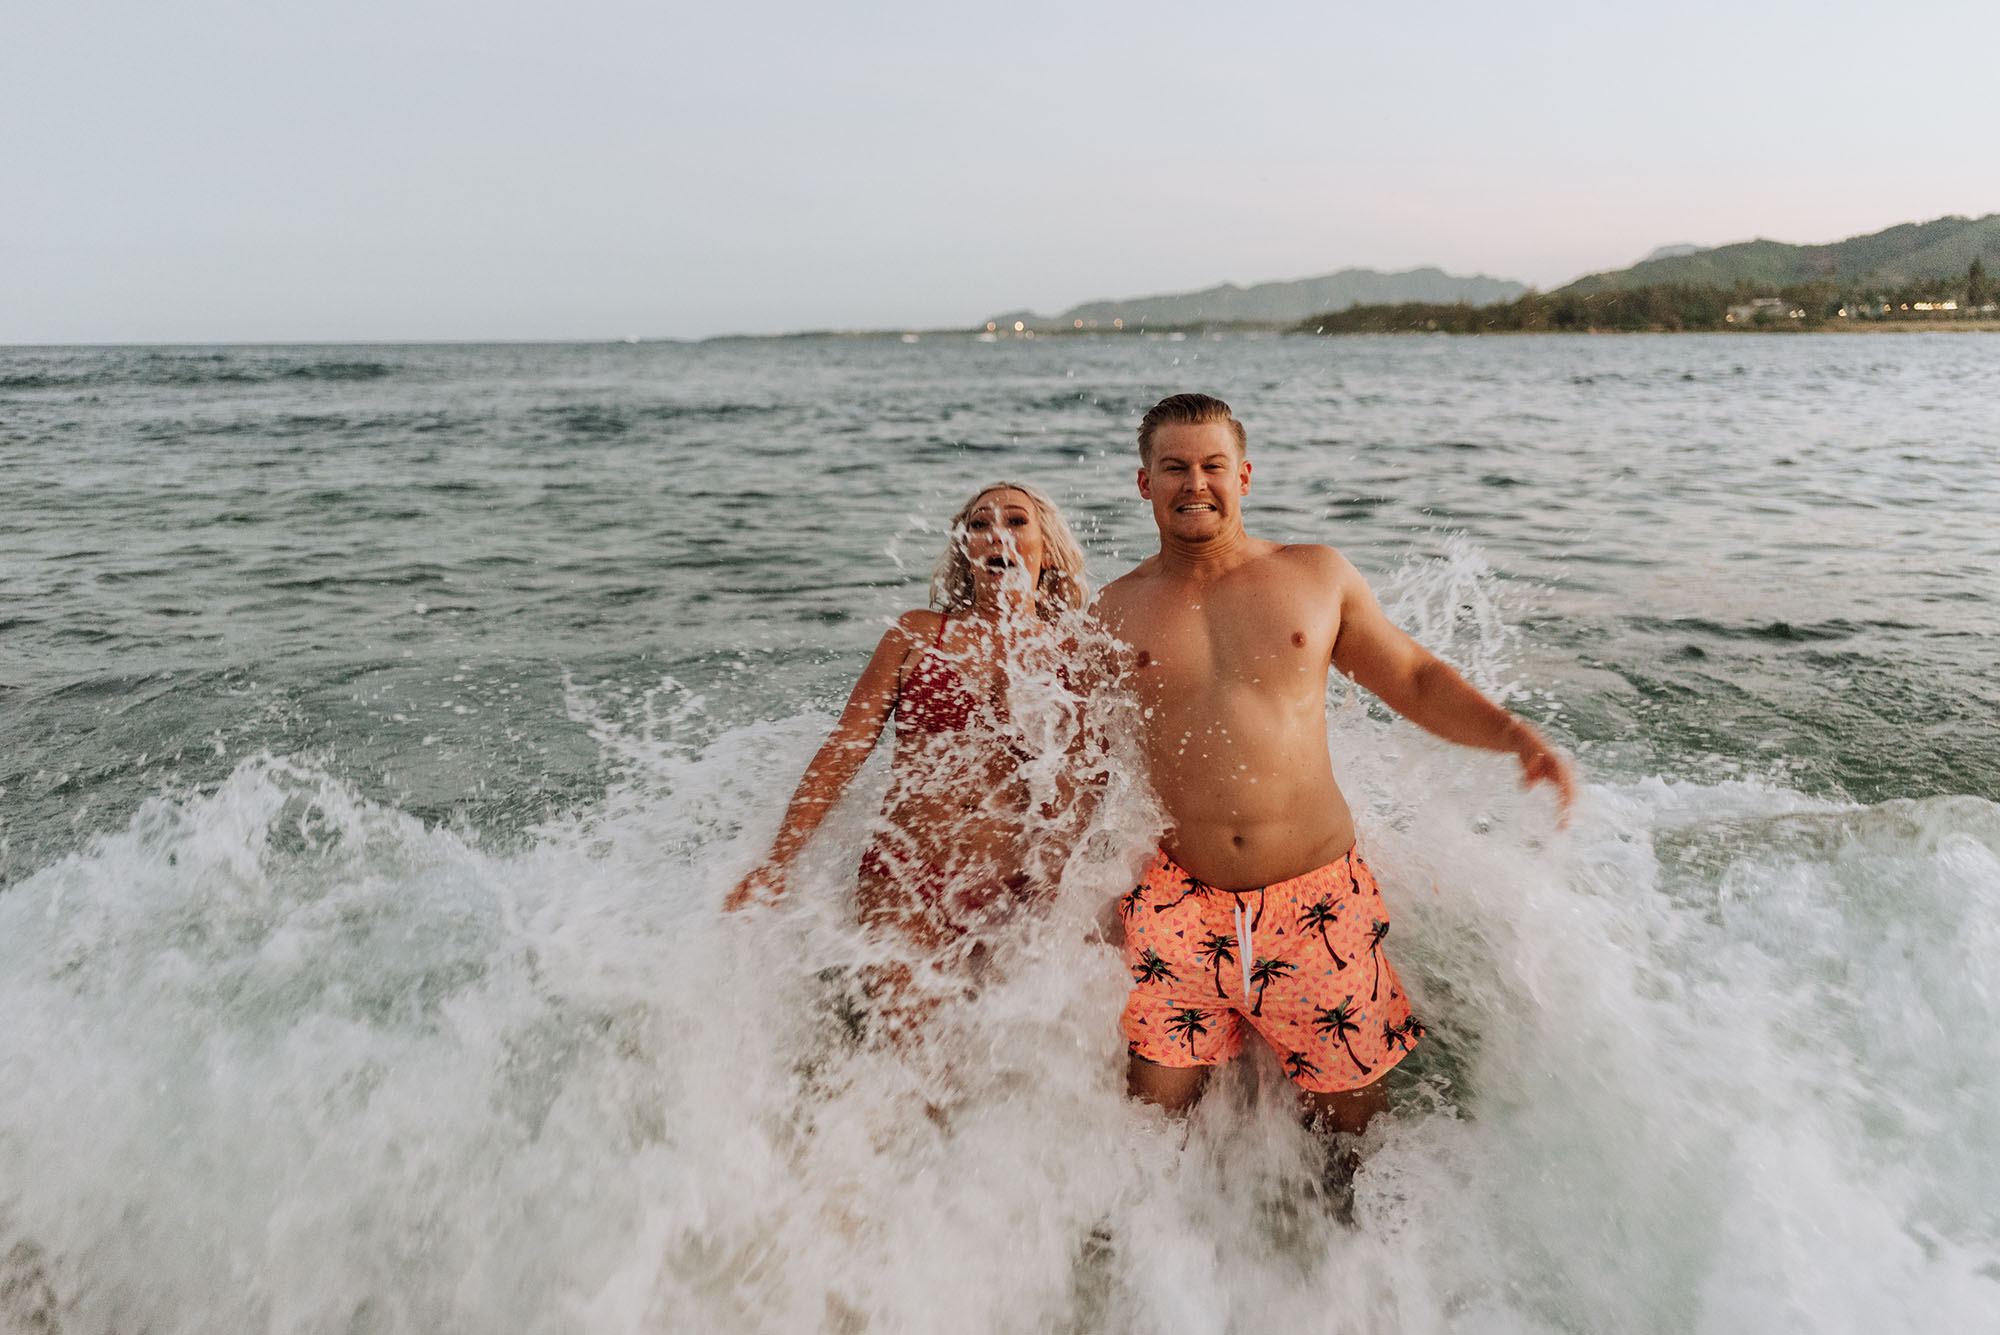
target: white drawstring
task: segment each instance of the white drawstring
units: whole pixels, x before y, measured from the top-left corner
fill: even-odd
[[[1239,899],[1233,909],[1239,948],[1239,960],[1242,972],[1244,999],[1248,1000],[1251,989],[1252,964],[1251,959],[1253,945],[1250,915]]]

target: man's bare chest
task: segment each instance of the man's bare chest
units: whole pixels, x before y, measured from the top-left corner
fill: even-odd
[[[1317,617],[1280,605],[1237,605],[1197,594],[1158,599],[1121,619],[1120,637],[1125,643],[1123,675],[1143,697],[1171,696],[1182,700],[1208,692],[1242,689],[1287,694],[1295,690],[1322,690],[1337,625],[1330,616]]]

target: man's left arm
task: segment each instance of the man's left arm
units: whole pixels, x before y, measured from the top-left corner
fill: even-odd
[[[1332,656],[1333,666],[1382,699],[1391,709],[1436,735],[1455,743],[1516,755],[1525,785],[1547,782],[1555,786],[1564,824],[1576,798],[1576,781],[1571,763],[1526,723],[1490,700],[1456,671],[1389,621],[1358,571],[1345,558],[1335,553],[1341,620]]]

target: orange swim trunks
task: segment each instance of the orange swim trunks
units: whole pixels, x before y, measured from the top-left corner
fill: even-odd
[[[1381,945],[1390,927],[1375,877],[1353,849],[1324,867],[1266,887],[1231,892],[1205,885],[1160,852],[1119,907],[1126,929],[1125,955],[1135,983],[1120,1023],[1133,1056],[1177,1069],[1218,1064],[1240,1053],[1246,1024],[1273,1046],[1293,1081],[1307,1091],[1328,1093],[1368,1086],[1407,1055],[1424,1032]]]

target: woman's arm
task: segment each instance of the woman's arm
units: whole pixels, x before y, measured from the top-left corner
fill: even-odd
[[[925,621],[936,618],[934,613],[915,611],[904,614],[882,639],[855,686],[835,728],[811,760],[789,804],[770,852],[743,878],[724,901],[724,911],[737,911],[759,898],[774,899],[783,893],[789,864],[837,804],[875,746],[897,702],[901,666],[912,648],[921,643]]]

